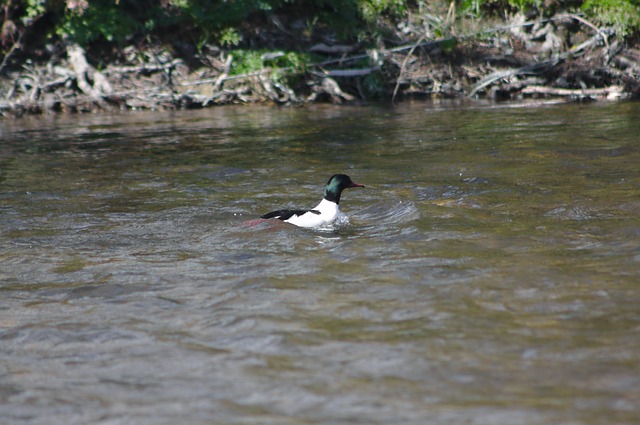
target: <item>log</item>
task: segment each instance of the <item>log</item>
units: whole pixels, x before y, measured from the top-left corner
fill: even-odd
[[[585,89],[571,89],[557,88],[546,86],[527,86],[520,92],[523,94],[540,94],[565,97],[585,98],[590,97],[607,97],[607,99],[617,99],[623,96],[624,88],[621,86],[612,86],[603,88]]]

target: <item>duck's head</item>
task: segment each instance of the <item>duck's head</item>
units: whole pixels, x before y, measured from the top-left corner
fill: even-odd
[[[364,185],[353,182],[350,177],[344,174],[334,174],[329,180],[326,185],[325,190],[324,198],[337,204],[339,204],[341,194],[343,190],[347,188],[360,187],[364,187]]]

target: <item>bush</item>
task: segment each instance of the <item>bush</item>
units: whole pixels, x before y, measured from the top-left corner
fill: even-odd
[[[633,32],[640,30],[640,0],[586,0],[582,6],[582,8],[588,16],[603,24],[614,26],[620,35],[625,36]]]
[[[550,16],[557,12],[566,11],[573,12],[582,11],[587,19],[599,25],[614,26],[619,35],[626,36],[640,29],[640,0],[542,0],[463,0],[463,8],[468,11],[472,11],[478,7],[486,11],[492,11],[502,15],[505,9],[511,9],[524,12],[535,10],[542,16]]]
[[[29,20],[46,16],[47,27],[41,38],[53,34],[70,38],[82,45],[97,42],[122,43],[135,36],[150,34],[162,38],[170,34],[172,39],[192,40],[198,46],[213,42],[229,47],[242,46],[242,30],[248,21],[279,13],[307,23],[311,32],[320,29],[333,33],[344,42],[362,41],[370,43],[385,31],[385,25],[407,19],[407,10],[420,10],[427,5],[426,0],[411,2],[407,0],[164,0],[157,2],[146,0],[14,0],[10,2],[4,2],[8,11],[2,43],[5,50],[10,46],[12,39],[9,29],[28,25]],[[482,11],[503,16],[506,10],[536,11],[547,16],[558,11],[583,11],[588,19],[600,25],[612,25],[624,36],[640,30],[640,0],[462,0],[459,14]],[[447,9],[448,0],[437,0],[428,7],[440,5]]]
[[[111,0],[95,0],[82,4],[81,7],[67,8],[62,24],[57,28],[56,32],[62,36],[67,36],[82,45],[85,45],[101,38],[109,42],[122,42],[129,36],[136,33],[141,27],[139,22],[131,15],[123,11],[119,4]]]
[[[48,13],[53,22],[53,32],[62,37],[69,37],[82,45],[100,41],[121,43],[134,36],[148,33],[161,35],[168,34],[192,40],[199,46],[212,41],[230,46],[238,45],[240,41],[238,29],[253,16],[265,16],[277,12],[291,13],[314,25],[329,28],[344,39],[363,37],[363,34],[375,33],[379,27],[379,21],[382,16],[398,16],[407,9],[405,0],[166,0],[159,2],[144,0],[61,0],[54,1],[35,0],[21,0],[20,5],[21,13],[31,17]]]
[[[237,75],[246,74],[262,70],[267,67],[277,68],[295,73],[302,73],[312,61],[311,56],[303,53],[289,52],[275,52],[264,50],[251,50],[237,49],[233,51],[234,58],[231,69],[231,75]]]

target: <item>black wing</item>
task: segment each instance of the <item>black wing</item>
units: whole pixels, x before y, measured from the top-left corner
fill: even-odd
[[[320,215],[320,212],[316,210],[279,210],[264,214],[259,218],[265,219],[276,218],[280,220],[287,220],[293,216],[300,216],[308,212]]]

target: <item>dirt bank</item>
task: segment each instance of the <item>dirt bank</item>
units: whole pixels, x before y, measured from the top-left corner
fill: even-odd
[[[14,49],[3,60],[0,69],[0,115],[9,117],[30,113],[89,112],[117,110],[195,108],[234,103],[265,102],[288,105],[324,101],[339,103],[381,98],[397,101],[407,96],[472,97],[487,97],[498,100],[519,99],[526,97],[559,96],[573,100],[608,99],[636,99],[640,97],[640,49],[636,40],[622,39],[610,28],[598,28],[577,15],[562,14],[548,19],[528,21],[520,14],[490,31],[427,41],[416,29],[408,30],[403,42],[384,40],[375,48],[332,43],[330,39],[306,39],[295,32],[295,26],[266,28],[260,37],[270,41],[262,46],[261,66],[248,72],[234,72],[235,51],[205,44],[198,52],[193,46],[182,43],[136,43],[116,51],[86,51],[76,44],[59,42],[42,51],[29,53]],[[296,67],[276,65],[278,59],[291,50],[313,53],[314,61]]]

